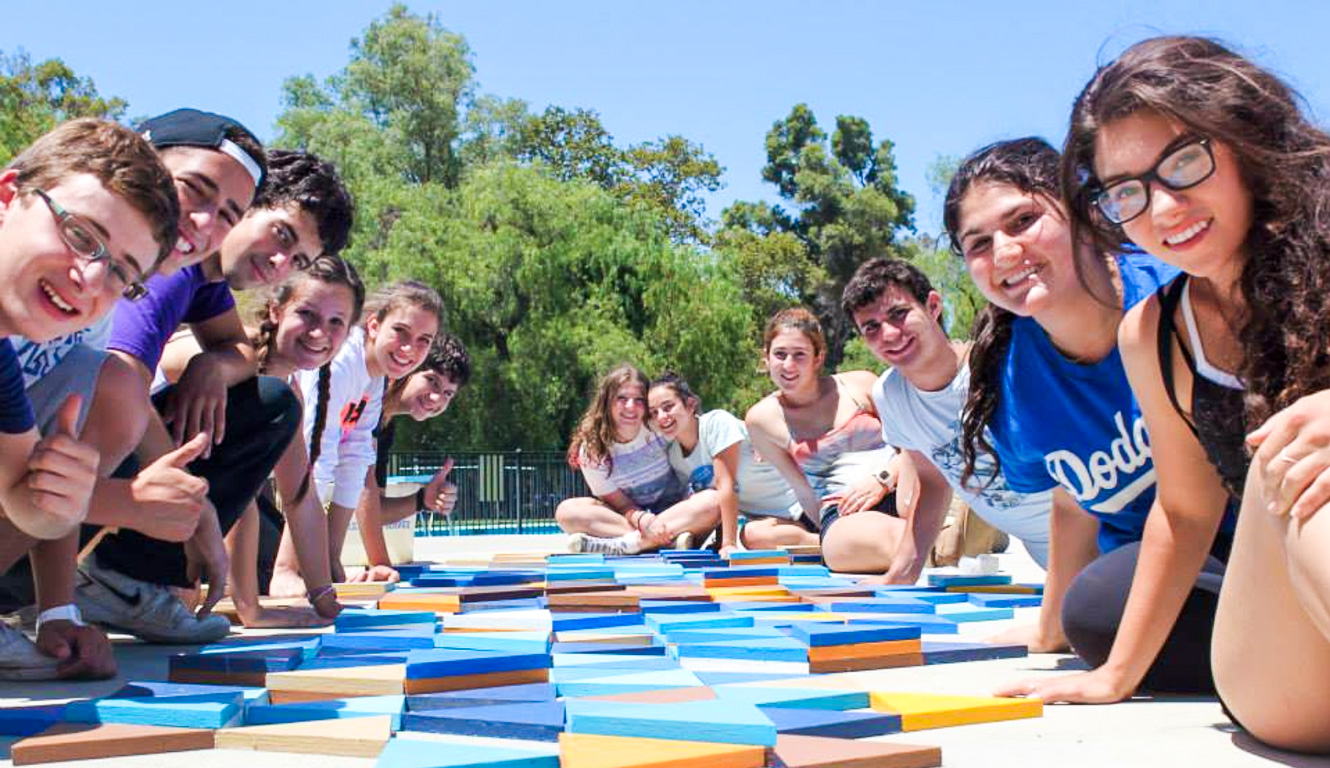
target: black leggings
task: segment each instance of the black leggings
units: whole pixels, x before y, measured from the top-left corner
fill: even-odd
[[[1144,677],[1141,689],[1161,693],[1213,695],[1215,691],[1210,662],[1210,645],[1220,589],[1231,538],[1221,533],[1160,653]],[[1065,599],[1062,616],[1064,631],[1074,651],[1091,667],[1098,668],[1107,660],[1125,609],[1141,545],[1137,542],[1116,549],[1096,559],[1079,574],[1070,587]]]

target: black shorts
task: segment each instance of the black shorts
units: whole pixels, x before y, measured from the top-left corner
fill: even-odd
[[[819,540],[824,541],[828,530],[840,517],[838,505],[832,505],[823,508],[819,533]],[[899,517],[896,506],[896,492],[892,491],[867,511],[876,511],[894,517]]]

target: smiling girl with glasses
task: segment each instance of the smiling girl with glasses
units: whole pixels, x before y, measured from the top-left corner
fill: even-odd
[[[1330,517],[1317,511],[1330,500],[1330,250],[1330,135],[1307,120],[1291,88],[1267,71],[1209,39],[1179,37],[1145,40],[1099,71],[1075,102],[1064,160],[1064,182],[1076,229],[1107,245],[1131,241],[1185,273],[1125,317],[1120,333],[1124,363],[1148,425],[1156,461],[1158,490],[1121,633],[1105,666],[1082,684],[1083,691],[1110,691],[1113,698],[1129,694],[1184,598],[1214,537],[1224,503],[1241,504],[1238,527],[1219,602],[1212,653],[1216,686],[1235,719],[1259,738],[1283,749],[1330,752],[1330,557]]]

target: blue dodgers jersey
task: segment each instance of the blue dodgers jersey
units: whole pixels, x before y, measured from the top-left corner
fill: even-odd
[[[1146,427],[1116,348],[1101,361],[1089,365],[1073,362],[1057,351],[1042,328],[1031,318],[1016,318],[1001,384],[1000,403],[990,426],[1008,485],[1020,492],[1035,492],[1063,486],[1086,510],[1100,519],[1099,547],[1104,552],[1140,539],[1155,495],[1155,475]],[[1118,256],[1124,291],[1124,310],[1134,306],[1179,274],[1178,270],[1136,250]]]

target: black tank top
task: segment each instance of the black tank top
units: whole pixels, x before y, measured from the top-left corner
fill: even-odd
[[[1175,409],[1191,429],[1219,474],[1226,489],[1235,500],[1241,499],[1250,460],[1245,445],[1246,434],[1243,392],[1220,384],[1200,374],[1193,356],[1181,339],[1177,326],[1176,317],[1188,275],[1182,274],[1169,284],[1160,288],[1158,292],[1161,308],[1157,337],[1159,362],[1165,390]],[[1182,409],[1176,394],[1171,357],[1175,336],[1185,363],[1192,375],[1192,399],[1190,415]]]

